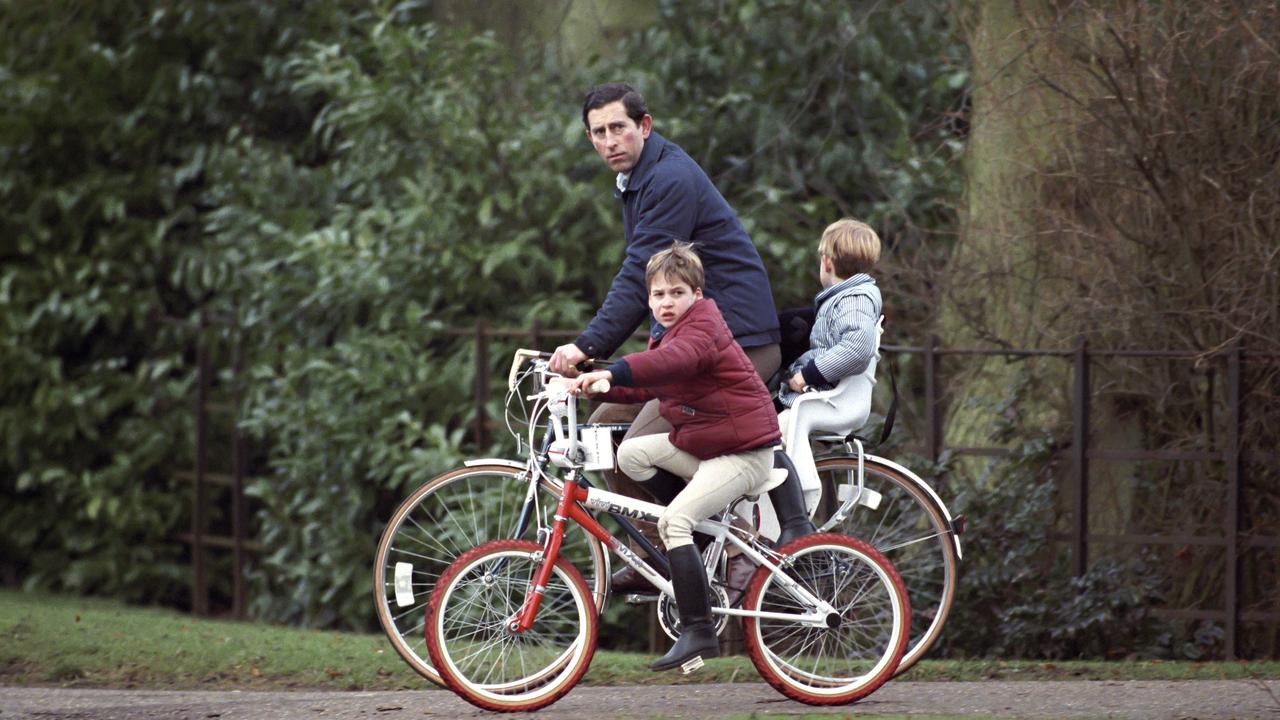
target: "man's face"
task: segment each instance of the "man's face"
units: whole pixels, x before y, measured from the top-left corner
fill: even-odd
[[[697,300],[703,297],[701,288],[692,288],[685,282],[673,279],[666,275],[656,275],[649,285],[649,307],[655,318],[664,328],[669,328],[679,320]]]
[[[613,172],[629,173],[639,160],[645,141],[651,132],[652,118],[646,114],[638,124],[627,116],[623,102],[620,100],[587,112],[587,133],[600,157]]]

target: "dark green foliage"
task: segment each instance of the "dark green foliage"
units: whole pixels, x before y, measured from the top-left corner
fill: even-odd
[[[824,226],[845,215],[871,222],[887,245],[886,261],[876,273],[890,288],[893,318],[915,330],[933,308],[919,304],[918,275],[903,273],[904,267],[920,267],[924,259],[946,256],[962,176],[956,163],[962,148],[960,121],[968,79],[966,51],[954,32],[949,15],[933,3],[797,3],[778,0],[755,0],[730,4],[663,2],[659,23],[641,34],[616,76],[635,79],[654,109],[658,127],[698,159],[739,213],[768,264],[780,308],[810,303],[817,286],[816,246]]]
[[[0,264],[0,435],[5,441],[0,463],[0,553],[26,583],[143,598],[168,598],[183,586],[179,546],[162,540],[181,523],[186,498],[169,486],[169,476],[190,447],[190,339],[161,317],[185,318],[213,282],[198,260],[203,250],[199,222],[204,165],[212,145],[228,126],[294,118],[261,81],[261,66],[279,46],[280,19],[272,8],[251,3],[25,3],[6,2],[0,17]]]
[[[905,256],[927,247],[927,232],[949,232],[951,217],[942,200],[958,189],[957,140],[941,122],[963,92],[962,48],[943,16],[925,4],[884,7],[864,18],[834,4],[666,3],[655,26],[640,30],[608,57],[565,68],[537,48],[512,48],[484,35],[426,24],[424,4],[187,2],[7,4],[0,25],[0,91],[5,108],[0,131],[0,437],[1,547],[10,572],[31,585],[181,602],[187,582],[181,546],[166,538],[188,526],[188,487],[169,479],[192,460],[193,331],[159,318],[193,319],[202,308],[230,322],[210,331],[224,385],[232,346],[243,351],[245,400],[238,419],[264,453],[254,467],[258,538],[267,549],[254,565],[254,615],[315,626],[368,627],[372,621],[369,567],[380,526],[411,488],[471,455],[511,449],[464,448],[476,378],[471,341],[444,331],[483,320],[494,326],[581,328],[598,305],[622,257],[621,225],[609,175],[583,135],[577,105],[586,86],[617,77],[634,81],[648,94],[660,129],[702,162],[757,239],[783,305],[808,302],[816,288],[814,250],[821,228],[844,213],[871,219]],[[523,339],[493,347],[495,373]],[[487,414],[502,417],[501,394],[494,389]]]
[[[1159,600],[1156,569],[1139,559],[1125,562],[1103,559],[1091,563],[1084,577],[1072,577],[1068,544],[1054,540],[1058,488],[1052,477],[1047,443],[1040,439],[1020,448],[1017,458],[1001,462],[998,470],[959,491],[955,506],[968,520],[959,590],[944,638],[946,652],[963,656],[1019,657],[1070,659],[1160,654],[1149,608]]]

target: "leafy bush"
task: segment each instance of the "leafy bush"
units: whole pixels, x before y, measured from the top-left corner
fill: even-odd
[[[820,228],[843,213],[868,217],[904,249],[951,223],[943,198],[957,189],[956,141],[937,118],[959,103],[965,80],[961,48],[942,15],[924,3],[895,6],[863,18],[839,7],[775,2],[663,3],[657,23],[621,41],[618,52],[571,69],[537,47],[507,47],[487,35],[425,23],[425,3],[372,4],[355,11],[337,0],[287,8],[262,3],[158,3],[147,12],[128,3],[104,2],[69,16],[54,5],[26,5],[0,22],[4,102],[0,296],[0,407],[3,555],[27,584],[181,602],[186,596],[182,549],[168,538],[188,524],[186,488],[169,482],[175,468],[190,464],[194,334],[159,317],[191,320],[202,310],[229,321],[206,339],[243,351],[245,403],[238,422],[265,448],[255,467],[259,538],[268,549],[254,568],[254,615],[308,625],[369,627],[368,566],[381,525],[409,488],[472,454],[504,451],[465,445],[477,373],[471,343],[447,330],[463,324],[581,328],[598,305],[622,257],[621,224],[608,173],[583,138],[577,103],[587,85],[617,78],[633,80],[649,95],[659,129],[701,160],[754,234],[783,304],[807,303],[814,290],[813,250]],[[811,85],[794,84],[795,67],[819,68]],[[500,395],[492,393],[487,415],[501,416]],[[493,372],[507,359],[495,347]]]
[[[271,6],[202,2],[144,5],[109,0],[72,8],[60,2],[7,4],[0,28],[0,264],[0,438],[0,548],[9,578],[36,585],[150,600],[183,596],[182,548],[166,538],[184,524],[185,497],[170,481],[175,465],[191,465],[192,335],[160,318],[188,318],[207,289],[209,277],[189,272],[201,252],[200,195],[205,160],[224,127],[289,117],[258,70],[281,45],[281,26],[307,27],[298,17],[282,18]]]
[[[824,226],[845,215],[865,220],[878,230],[888,247],[876,277],[890,290],[895,332],[918,336],[934,310],[927,283],[927,265],[947,256],[955,225],[955,202],[961,192],[962,119],[969,76],[967,54],[949,14],[933,3],[909,2],[865,6],[855,3],[797,3],[778,0],[707,3],[670,1],[660,3],[660,21],[642,32],[618,54],[627,64],[612,69],[617,77],[635,78],[656,114],[655,126],[697,158],[737,211],[764,257],[780,307],[809,304],[818,287],[815,249]]]

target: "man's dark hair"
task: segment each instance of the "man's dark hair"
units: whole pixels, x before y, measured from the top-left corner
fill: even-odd
[[[638,124],[648,112],[645,101],[641,94],[628,84],[622,83],[610,83],[593,87],[585,96],[583,105],[582,118],[584,125],[589,128],[587,117],[590,111],[621,100],[623,104],[628,117]]]

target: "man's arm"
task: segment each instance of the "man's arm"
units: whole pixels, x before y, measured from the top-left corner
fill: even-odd
[[[681,174],[654,176],[643,191],[632,238],[627,247],[623,266],[615,276],[603,304],[587,328],[572,344],[588,356],[598,358],[610,356],[649,314],[644,273],[651,255],[668,248],[675,240],[688,240],[692,235],[697,216],[696,186]]]

